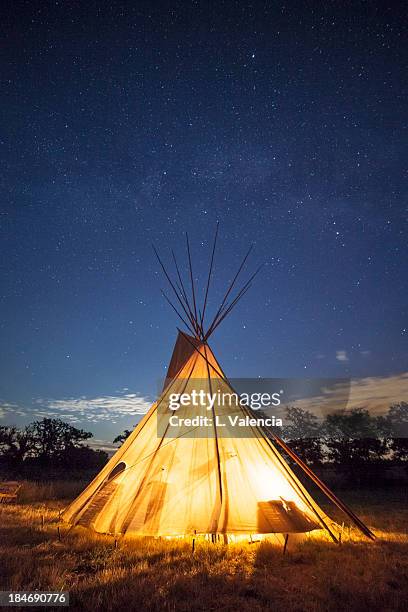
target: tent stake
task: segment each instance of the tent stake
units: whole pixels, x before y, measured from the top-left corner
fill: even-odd
[[[285,554],[287,547],[288,540],[289,538],[289,534],[285,534],[284,545],[283,550],[283,554]]]
[[[341,530],[339,536],[339,544],[343,543],[342,542],[342,538],[344,527],[344,521],[343,521],[341,526]]]

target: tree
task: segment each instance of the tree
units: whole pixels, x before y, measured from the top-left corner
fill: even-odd
[[[84,446],[71,446],[66,448],[58,457],[58,463],[63,466],[72,470],[95,469],[95,470],[100,469],[105,465],[108,459],[108,455],[105,451],[99,450],[95,450],[86,445]]]
[[[284,435],[288,440],[288,444],[295,453],[305,462],[312,465],[320,465],[324,458],[321,436],[322,434],[322,425],[318,418],[311,412],[298,407],[286,407],[286,424],[284,430]]]
[[[68,469],[75,472],[86,470],[99,470],[108,460],[108,454],[101,450],[95,450],[82,443],[92,437],[92,433],[77,428],[58,419],[46,418],[42,420],[34,422],[22,430],[12,427],[0,426],[0,457],[2,465],[6,470],[7,474],[14,473],[18,476],[31,477],[36,477],[40,470],[44,474],[44,468],[51,468],[48,472],[48,476],[58,475],[61,469],[64,469],[64,475]]]
[[[386,458],[387,452],[387,442],[381,434],[377,419],[370,416],[368,410],[361,408],[355,408],[350,410],[346,410],[327,415],[325,421],[325,445],[327,449],[327,457],[334,465],[338,471],[343,473],[351,480],[374,477],[378,474],[378,463]],[[368,468],[376,468],[371,470]]]
[[[23,461],[33,452],[34,447],[34,443],[30,434],[27,430],[27,428],[23,430],[19,430],[15,427],[0,426],[0,453],[7,462],[8,460],[19,463]]]
[[[129,436],[132,432],[130,430],[126,429],[125,429],[123,433],[119,434],[113,441],[114,444],[118,443],[122,444]]]
[[[56,459],[68,449],[75,447],[79,447],[82,442],[92,437],[93,434],[77,428],[58,419],[45,418],[31,424],[26,430],[31,439],[36,456],[42,460],[47,460]]]
[[[378,426],[387,440],[388,448],[390,452],[392,460],[399,462],[408,462],[408,402],[401,402],[390,406],[388,413],[384,416],[377,417]]]

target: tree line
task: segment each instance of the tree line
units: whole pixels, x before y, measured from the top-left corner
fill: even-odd
[[[276,434],[283,438],[299,457],[315,470],[330,471],[347,482],[373,483],[386,481],[392,470],[397,472],[395,480],[406,479],[408,475],[408,403],[402,402],[391,406],[386,414],[381,416],[372,416],[367,409],[357,408],[340,411],[326,415],[320,419],[310,411],[292,406],[285,409],[284,427],[272,428]],[[127,429],[114,439],[114,443],[123,443],[130,434],[131,430]],[[287,455],[286,460],[294,466],[293,462]],[[257,415],[263,414],[259,409]]]
[[[328,414],[322,419],[318,419],[312,412],[295,407],[287,407],[286,412],[286,424],[281,434],[291,448],[309,465],[317,469],[330,468],[347,481],[373,482],[377,479],[384,481],[392,470],[401,478],[405,479],[408,475],[408,403],[402,402],[391,406],[386,414],[379,416],[372,416],[368,410],[363,408],[356,408]]]
[[[0,468],[4,472],[27,475],[43,472],[68,475],[72,472],[98,470],[105,464],[108,458],[107,453],[101,450],[95,450],[83,443],[93,437],[92,433],[75,427],[59,419],[45,418],[34,422],[22,429],[8,426],[0,426]]]
[[[381,416],[372,416],[367,409],[357,408],[329,414],[320,419],[310,411],[295,407],[287,407],[283,428],[276,428],[275,433],[282,437],[295,452],[309,465],[316,469],[325,469],[329,468],[349,480],[371,479],[383,476],[387,468],[397,468],[403,476],[408,477],[408,402],[401,402],[390,407],[387,413]],[[98,471],[108,460],[108,454],[101,450],[94,450],[84,443],[94,435],[57,419],[45,418],[20,429],[14,427],[0,426],[0,469],[29,474],[40,469],[66,475],[70,472],[81,471]],[[126,430],[112,441],[120,445],[130,434],[131,430]]]

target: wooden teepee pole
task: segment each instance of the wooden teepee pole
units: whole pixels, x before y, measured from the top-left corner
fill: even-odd
[[[180,271],[174,251],[172,249],[172,255],[176,270],[179,281],[179,285],[181,294],[187,307],[190,314],[190,320],[194,321],[194,316],[189,303],[186,291],[182,277]],[[195,334],[199,331],[197,326],[195,326]]]
[[[219,227],[219,222],[217,221],[216,229],[215,234],[212,251],[210,262],[209,270],[206,288],[204,300],[202,313],[200,319],[200,324],[202,329],[203,329],[205,313],[207,304],[208,295],[210,284],[213,267],[214,261],[215,252],[217,240]]]
[[[152,245],[153,250],[166,278],[170,285],[173,291],[175,296],[183,310],[186,316],[191,323],[194,329],[197,329],[196,335],[198,339],[201,335],[198,333],[198,329],[196,325],[196,319],[190,316],[189,312],[186,309],[167,271],[160,257],[156,248]]]
[[[231,292],[240,273],[245,264],[246,261],[251,251],[252,251],[253,245],[251,245],[246,254],[241,264],[238,269],[238,270],[230,284],[219,307],[213,320],[207,332],[206,337],[207,339],[211,334],[214,326],[226,302],[228,297]]]
[[[186,242],[188,259],[190,278],[191,287],[193,302],[194,321],[199,331],[199,335],[204,336],[198,320],[196,300],[194,280],[192,264],[190,248],[188,235],[186,231]]]

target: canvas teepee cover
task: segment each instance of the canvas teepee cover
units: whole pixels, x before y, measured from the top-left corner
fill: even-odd
[[[84,525],[102,533],[159,536],[183,536],[191,534],[275,534],[304,533],[323,528],[337,542],[336,526],[324,513],[302,485],[273,443],[271,438],[296,462],[307,476],[317,484],[327,497],[345,513],[366,536],[373,539],[374,535],[344,503],[338,499],[277,435],[254,426],[247,427],[244,435],[239,435],[228,420],[229,415],[245,417],[249,410],[240,404],[228,405],[216,401],[212,409],[182,406],[176,411],[179,421],[174,426],[170,406],[171,395],[197,391],[224,396],[233,392],[208,344],[208,339],[249,288],[260,267],[233,298],[231,293],[250,252],[250,247],[228,288],[216,313],[206,330],[204,326],[208,294],[213,267],[218,231],[217,224],[202,308],[198,308],[188,235],[186,239],[191,295],[189,299],[174,253],[173,258],[178,279],[173,281],[155,249],[156,255],[174,295],[178,308],[162,293],[190,333],[179,332],[168,370],[162,394],[125,442],[92,482],[64,511],[62,518],[74,525]],[[210,418],[211,426],[199,426],[182,420],[200,415]],[[217,426],[218,417],[224,426]]]
[[[198,533],[222,533],[239,534],[307,532],[330,524],[330,520],[308,494],[271,442],[255,427],[243,437],[237,438],[233,431],[218,431],[213,427],[201,427],[181,426],[166,433],[169,419],[175,413],[168,408],[170,394],[191,392],[193,388],[203,388],[207,392],[232,392],[226,381],[218,375],[221,369],[208,345],[196,343],[197,351],[192,346],[193,338],[188,339],[179,334],[171,363],[180,365],[176,376],[168,382],[166,389],[133,432],[94,480],[64,512],[63,518],[70,522],[90,527],[101,533],[176,536]],[[226,411],[235,411],[238,416],[246,416],[242,406],[227,407],[216,404],[213,411],[227,424]],[[178,409],[178,419],[197,416],[196,408],[188,407]],[[158,430],[165,434],[158,437]]]

